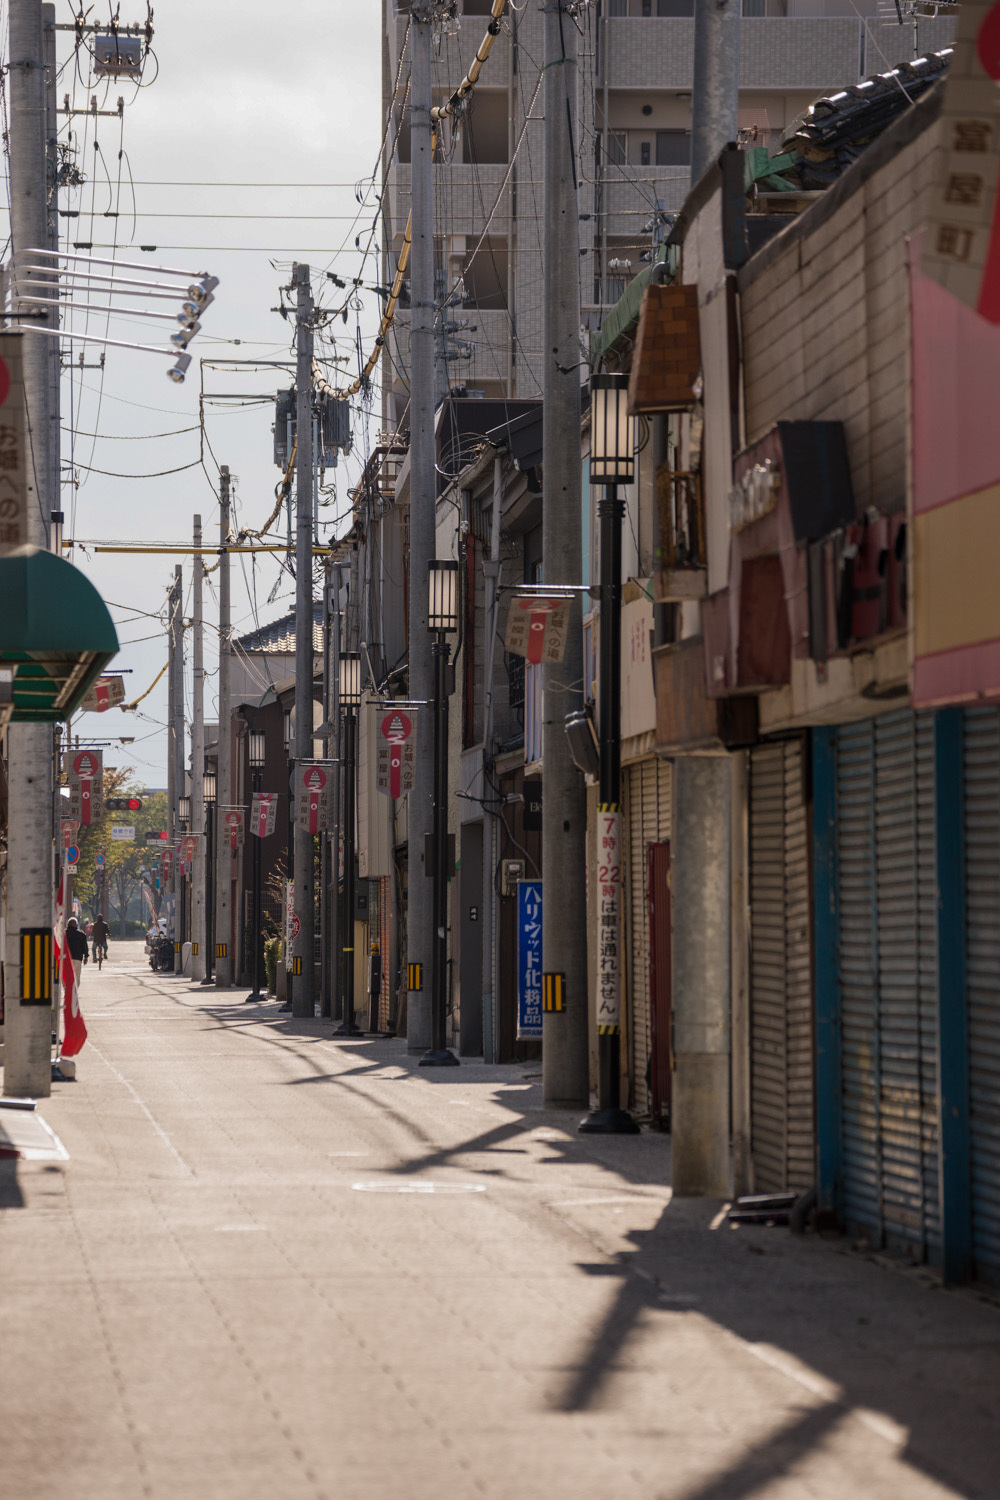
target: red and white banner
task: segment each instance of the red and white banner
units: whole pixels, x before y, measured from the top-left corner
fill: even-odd
[[[563,598],[524,597],[515,595],[510,602],[504,648],[510,653],[522,656],[530,663],[558,663],[563,660],[566,645],[570,600]]]
[[[199,858],[200,844],[200,836],[196,834],[188,834],[183,839],[181,844],[183,860],[189,867],[198,856]]]
[[[69,809],[71,817],[84,828],[92,826],[99,820],[103,812],[103,753],[97,749],[67,753],[64,760],[64,769],[70,789]]]
[[[64,852],[75,843],[76,835],[80,826],[75,819],[62,819],[60,823],[62,848]]]
[[[329,826],[329,771],[316,763],[307,763],[298,767],[296,798],[296,823],[311,834],[325,831]]]
[[[5,553],[29,541],[28,525],[26,445],[24,427],[25,400],[23,383],[20,334],[3,334],[0,338],[0,553]]]
[[[80,706],[82,710],[101,713],[124,702],[125,696],[123,679],[118,675],[108,677],[100,677],[85,696]]]
[[[56,917],[53,937],[55,957],[63,989],[63,1036],[59,1054],[67,1058],[75,1057],[81,1050],[87,1039],[87,1029],[81,1012],[75,972],[69,951],[65,944],[64,915],[64,881],[60,880],[56,900]]]
[[[275,827],[277,794],[273,793],[253,792],[252,797],[251,820],[251,832],[254,836],[262,838],[273,834]]]
[[[160,874],[165,884],[170,882],[172,873],[174,857],[174,849],[172,847],[162,850],[160,856]]]
[[[229,845],[231,850],[234,854],[244,842],[244,812],[242,808],[230,807],[223,809],[223,825],[228,835]]]
[[[922,271],[991,323],[1000,323],[1000,219],[997,187],[1000,170],[1000,123],[995,102],[1000,79],[1000,4],[995,0],[963,0],[959,7],[954,52],[944,87],[940,131],[941,150],[937,178],[933,188],[922,256]]]
[[[410,716],[397,708],[388,712],[377,712],[378,731],[376,775],[376,785],[379,792],[396,799],[410,791],[414,785],[416,724]]]

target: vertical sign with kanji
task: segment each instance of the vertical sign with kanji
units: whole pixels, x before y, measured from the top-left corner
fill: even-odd
[[[597,964],[597,1024],[599,1034],[617,1031],[620,1025],[621,915],[621,814],[616,805],[601,804],[597,819]]]
[[[70,790],[69,808],[70,816],[86,829],[99,820],[103,812],[103,761],[102,752],[98,750],[71,751],[64,757],[64,769]]]
[[[564,658],[569,616],[569,600],[562,598],[520,597],[514,596],[510,604],[504,647],[509,653],[524,656],[529,663],[560,663]]]
[[[942,101],[940,163],[930,202],[922,256],[922,270],[989,321],[1000,324],[1000,217],[997,212],[1000,165],[1000,117],[997,113],[997,87],[1000,80],[1000,7],[992,0],[964,0],[958,10],[958,28]]]
[[[329,772],[323,767],[314,763],[307,763],[299,766],[296,802],[296,823],[311,835],[327,830],[329,826],[329,798],[328,794]]]
[[[254,792],[252,796],[251,819],[251,834],[260,838],[269,836],[274,833],[276,813],[277,794],[273,793]]]
[[[242,808],[228,807],[222,810],[223,825],[228,838],[229,846],[233,855],[244,844],[244,813]]]
[[[411,790],[414,784],[416,727],[413,719],[399,709],[377,713],[378,726],[376,780],[379,793],[395,798],[400,797]]]
[[[0,556],[29,542],[27,527],[27,473],[24,431],[24,395],[21,358],[22,335],[3,332],[0,336]]]
[[[538,880],[522,880],[517,883],[517,965],[518,987],[517,1039],[537,1039],[542,1037],[542,882]]]

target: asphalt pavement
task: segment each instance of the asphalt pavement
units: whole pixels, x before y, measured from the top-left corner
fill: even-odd
[[[113,945],[110,964],[85,973],[81,999],[90,1034],[73,1083],[61,1083],[37,1109],[57,1144],[0,1163],[0,1495],[38,1500],[441,1500],[940,1500],[1000,1496],[1000,1309],[975,1291],[942,1291],[928,1274],[780,1228],[730,1228],[720,1202],[671,1200],[668,1137],[580,1137],[576,1115],[542,1109],[538,1065],[420,1071],[399,1040],[334,1041],[330,1022],[298,1022],[269,1004],[149,972],[139,945]]]

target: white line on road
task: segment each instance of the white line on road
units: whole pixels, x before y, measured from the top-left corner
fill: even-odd
[[[128,1080],[102,1052],[91,1041],[90,1048],[110,1070],[128,1091],[139,1106],[163,1142],[179,1164],[188,1175],[195,1176],[194,1171],[177,1150],[166,1131],[162,1127]]]

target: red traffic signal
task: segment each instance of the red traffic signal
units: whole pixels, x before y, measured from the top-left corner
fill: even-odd
[[[138,811],[142,809],[143,803],[142,798],[135,796],[129,797],[112,797],[105,799],[105,806],[108,811]]]
[[[127,803],[129,811],[137,811],[141,810],[143,803],[141,798],[133,796],[129,798]]]

